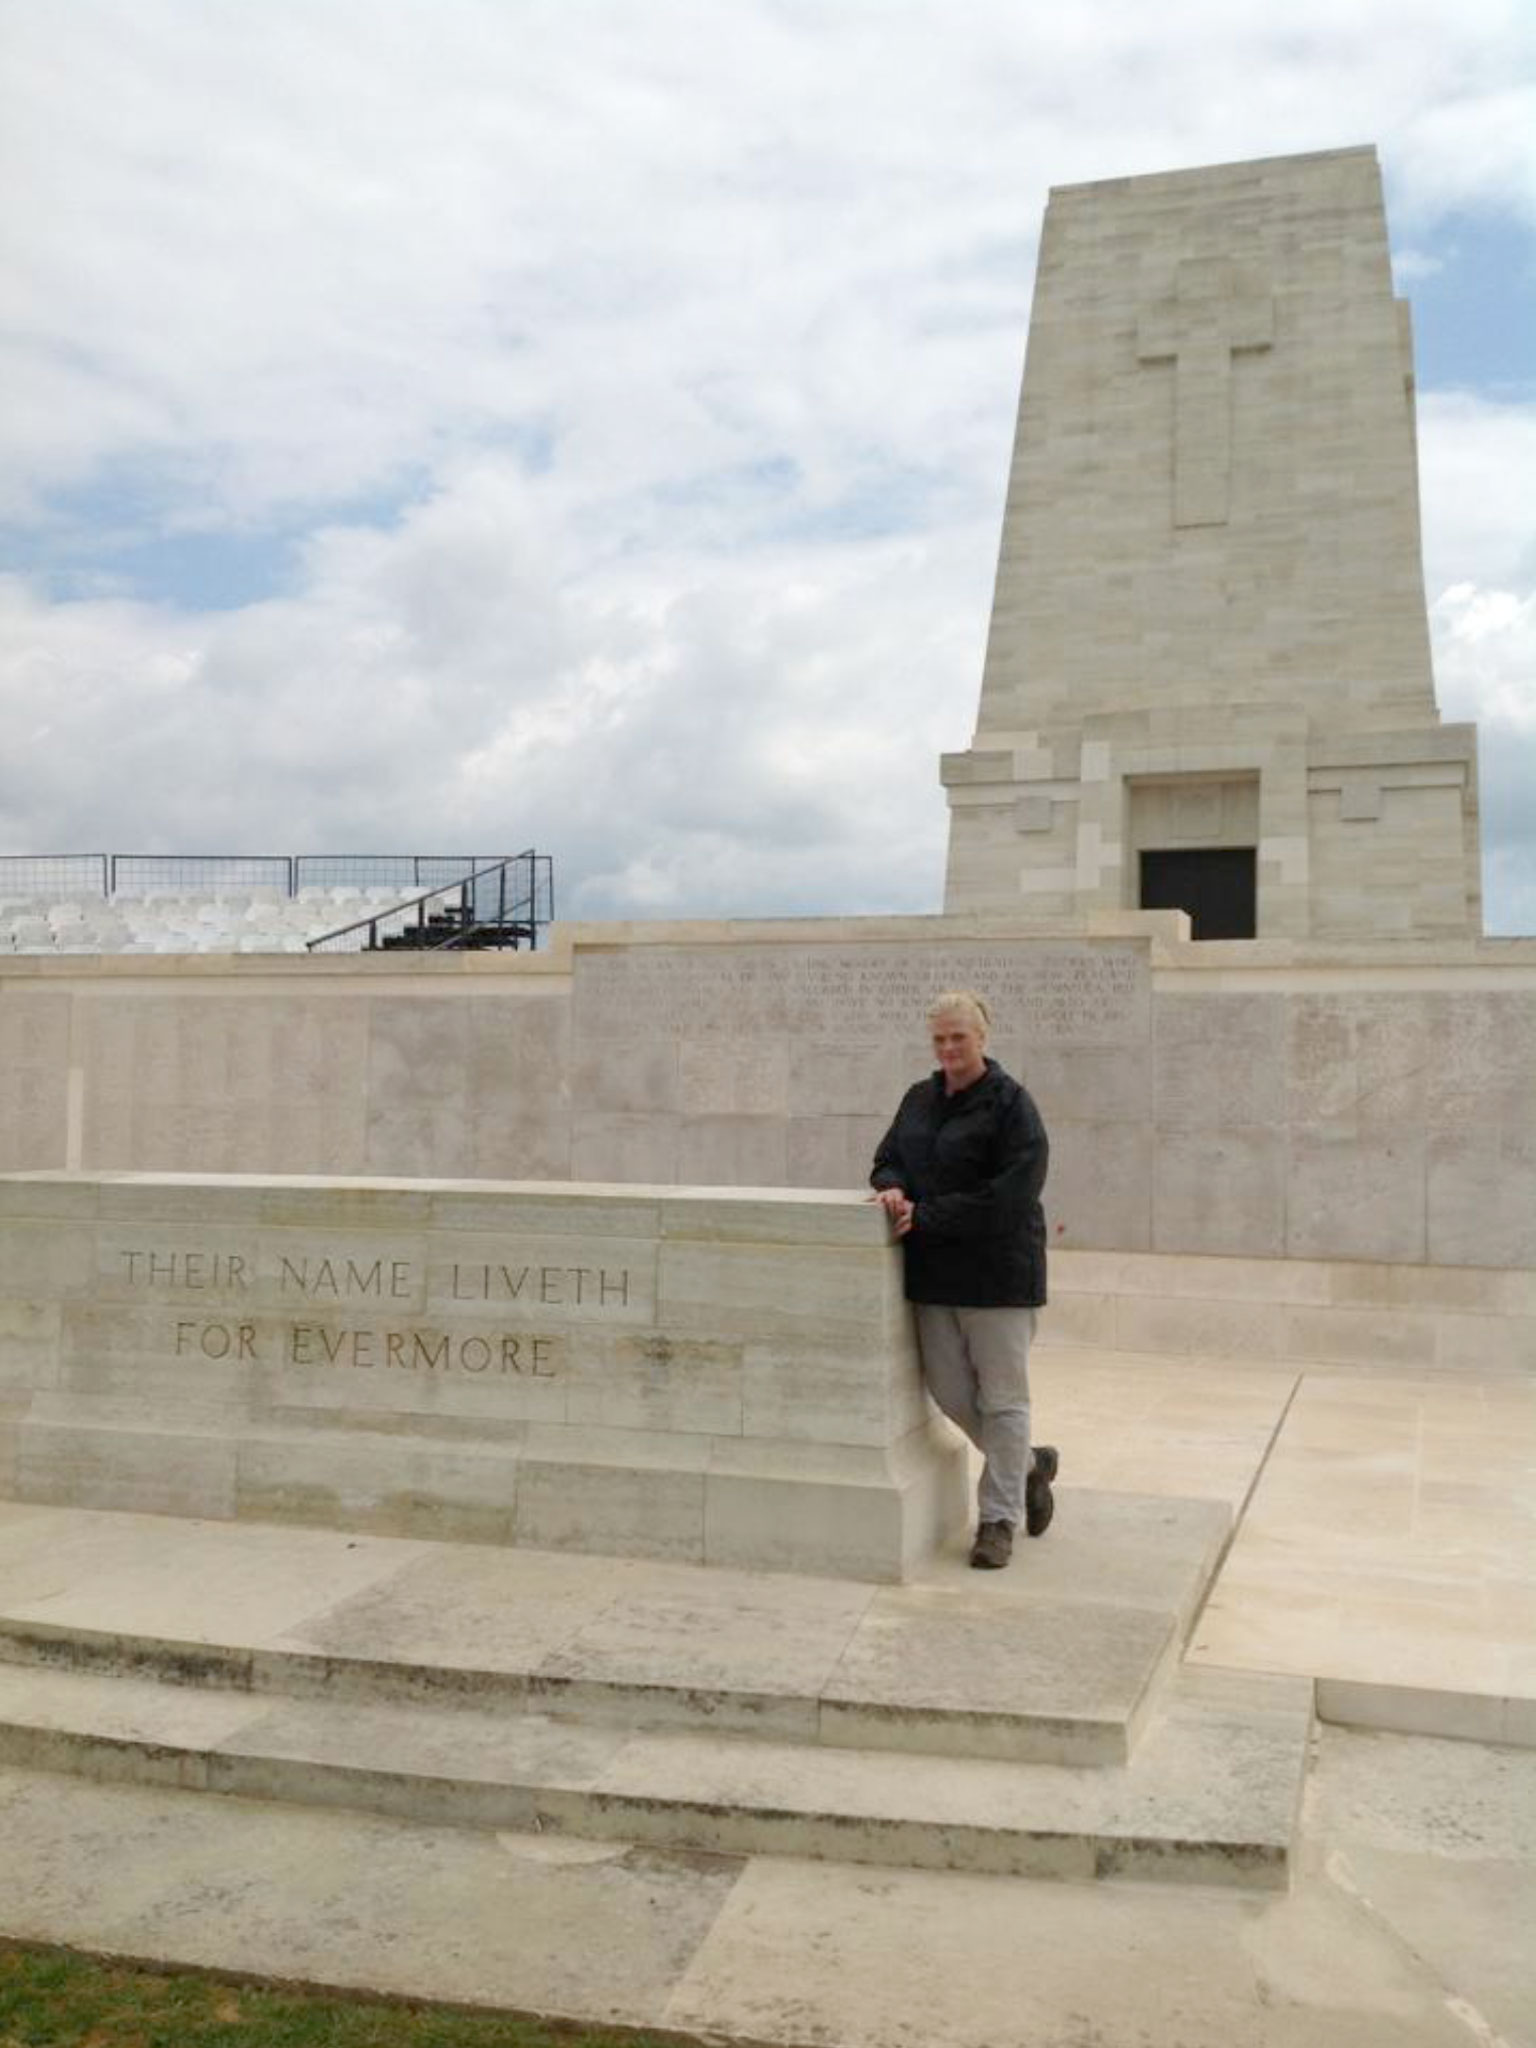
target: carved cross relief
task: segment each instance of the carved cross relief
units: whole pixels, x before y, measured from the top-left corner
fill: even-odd
[[[1137,335],[1138,361],[1148,363],[1172,360],[1175,365],[1174,418],[1174,526],[1181,528],[1226,524],[1229,514],[1232,360],[1234,353],[1267,349],[1273,345],[1274,303],[1272,294],[1255,286],[1236,263],[1224,258],[1187,259],[1178,265],[1173,295],[1154,302],[1139,315]]]

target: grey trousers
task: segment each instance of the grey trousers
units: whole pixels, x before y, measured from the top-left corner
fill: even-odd
[[[936,1404],[976,1445],[985,1459],[978,1495],[978,1521],[1003,1521],[1015,1527],[1023,1522],[1025,1482],[1030,1460],[1030,1408],[1027,1357],[1036,1326],[1036,1311],[1028,1308],[957,1308],[927,1304],[914,1304],[925,1383]]]

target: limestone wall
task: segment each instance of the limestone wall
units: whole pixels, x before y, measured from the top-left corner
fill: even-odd
[[[976,917],[564,928],[544,954],[459,958],[9,960],[0,964],[0,1168],[393,1175],[819,1187],[856,1187],[904,1083],[928,1068],[922,1011],[931,992],[956,982],[984,988],[997,1010],[996,1051],[1036,1092],[1054,1138],[1047,1207],[1054,1244],[1063,1249],[1516,1269],[1536,1267],[1536,942],[1490,942],[1366,949],[1271,943],[1196,947],[1173,942],[1180,919],[1140,915],[1089,938]]]

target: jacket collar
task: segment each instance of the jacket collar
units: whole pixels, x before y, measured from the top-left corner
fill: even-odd
[[[941,1100],[956,1105],[974,1100],[979,1100],[1000,1077],[1002,1070],[996,1061],[989,1056],[984,1056],[985,1070],[973,1083],[951,1095],[947,1094],[945,1076],[942,1069],[934,1069],[931,1078],[934,1091]]]

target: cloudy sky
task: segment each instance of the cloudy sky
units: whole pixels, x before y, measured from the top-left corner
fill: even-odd
[[[1536,12],[1518,0],[1171,0],[1040,0],[0,0],[0,851],[550,851],[567,917],[937,909],[947,828],[935,757],[967,743],[974,719],[1040,220],[1049,185],[1371,141],[1381,150],[1398,275],[1416,310],[1427,581],[1442,714],[1481,721],[1489,929],[1536,933]]]

